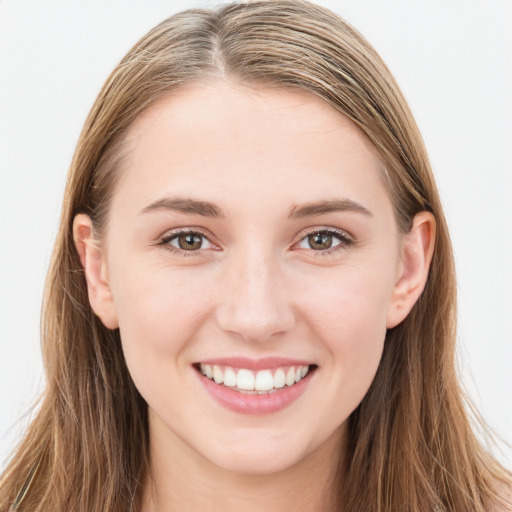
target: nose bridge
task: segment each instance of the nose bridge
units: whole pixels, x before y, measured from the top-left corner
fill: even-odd
[[[283,273],[279,260],[273,248],[255,243],[247,243],[233,254],[225,270],[225,285],[221,293],[218,315],[219,324],[223,330],[238,334],[246,340],[251,341],[265,341],[275,334],[282,333],[290,329],[294,321],[294,315],[289,301]]]

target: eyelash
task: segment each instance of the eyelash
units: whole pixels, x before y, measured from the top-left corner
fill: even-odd
[[[346,232],[340,229],[332,228],[322,228],[313,230],[306,233],[301,238],[298,243],[300,243],[308,237],[312,235],[322,235],[336,238],[341,242],[333,247],[323,250],[305,249],[307,250],[311,250],[315,257],[324,256],[328,256],[348,248],[354,244],[355,242],[351,236]]]
[[[309,236],[319,234],[336,238],[341,242],[333,247],[323,250],[305,249],[312,251],[315,257],[320,256],[327,256],[352,246],[355,242],[349,234],[342,230],[334,228],[321,228],[305,233],[295,245],[299,244]],[[201,249],[188,251],[171,246],[170,242],[178,237],[186,235],[195,235],[207,240],[213,245],[207,236],[198,231],[186,229],[172,232],[162,237],[158,244],[166,250],[184,257],[195,256]]]
[[[195,256],[200,250],[189,250],[191,251],[184,250],[171,246],[170,243],[173,239],[176,239],[181,236],[192,235],[198,236],[209,241],[211,243],[208,237],[199,231],[195,231],[190,229],[185,229],[172,232],[162,237],[158,245],[162,246],[166,250],[184,257]]]

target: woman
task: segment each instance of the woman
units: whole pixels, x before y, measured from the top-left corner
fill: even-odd
[[[171,17],[149,33],[126,56],[106,82],[85,124],[70,170],[60,228],[48,281],[42,332],[48,386],[39,412],[1,481],[0,510],[196,510],[200,509],[389,511],[404,510],[507,510],[510,476],[483,450],[471,431],[454,371],[455,286],[450,239],[423,143],[399,89],[377,54],[359,34],[332,13],[306,2],[281,0],[228,5],[213,11],[188,11]]]

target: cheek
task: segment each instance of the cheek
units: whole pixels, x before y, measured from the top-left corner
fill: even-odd
[[[193,343],[198,329],[209,309],[209,299],[204,280],[190,278],[185,272],[154,266],[149,267],[139,264],[136,272],[132,272],[130,278],[116,281],[116,306],[118,310],[119,326],[124,355],[129,372],[139,392],[148,404],[151,410],[163,412],[166,417],[179,417],[188,406],[183,403],[184,392],[189,384],[190,360],[187,359],[187,347]],[[194,409],[187,408],[189,415],[194,413]],[[196,421],[201,422],[201,418],[197,416]]]
[[[324,276],[314,276],[304,289],[309,288],[310,293],[302,292],[303,301],[301,310],[307,314],[309,323],[313,324],[325,335],[325,339],[333,342],[333,350],[341,343],[374,338],[373,334],[380,334],[385,333],[387,312],[391,295],[391,281],[387,276],[378,274],[367,269],[343,268]]]
[[[387,277],[370,272],[351,269],[350,271],[341,271],[324,280],[316,280],[315,293],[311,295],[301,308],[317,342],[328,354],[326,363],[334,390],[344,407],[344,414],[349,414],[355,408],[365,395],[374,377],[381,359],[386,332],[386,320],[391,289]]]
[[[170,375],[180,375],[180,368],[176,368],[183,350],[192,338],[210,308],[208,290],[203,279],[191,279],[185,272],[154,267],[145,267],[139,264],[136,272],[131,272],[129,278],[113,279],[114,299],[118,315],[121,337],[126,360],[135,381],[139,375],[144,380],[148,375],[154,378],[161,372],[164,379],[168,380]],[[123,276],[121,268],[118,276]]]

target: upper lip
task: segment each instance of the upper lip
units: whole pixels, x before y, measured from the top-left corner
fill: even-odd
[[[295,359],[282,357],[266,357],[257,359],[242,357],[227,357],[225,358],[216,358],[201,360],[196,364],[204,364],[224,366],[228,366],[238,368],[242,368],[256,371],[264,369],[271,369],[286,366],[308,366],[314,364],[309,361]]]

